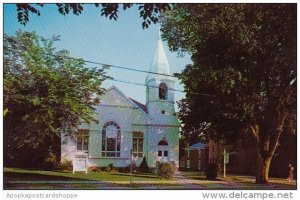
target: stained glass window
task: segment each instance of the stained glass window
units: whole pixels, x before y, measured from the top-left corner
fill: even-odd
[[[120,157],[120,149],[121,137],[121,133],[120,126],[116,123],[112,121],[108,121],[103,127],[102,134],[102,157]]]

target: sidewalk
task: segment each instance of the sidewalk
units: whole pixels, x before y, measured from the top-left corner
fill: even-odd
[[[193,178],[187,178],[183,179],[185,180],[189,183],[199,185],[197,184],[201,185],[206,189],[264,189],[268,190],[273,189],[297,189],[296,181],[293,182],[289,182],[285,179],[279,178],[270,178],[269,183],[270,184],[255,184],[255,177],[253,176],[237,175],[230,174],[225,178],[221,175],[216,179],[218,180],[207,180],[204,174],[192,172],[182,172],[178,174],[180,175],[179,176],[187,177],[185,176],[191,177]]]

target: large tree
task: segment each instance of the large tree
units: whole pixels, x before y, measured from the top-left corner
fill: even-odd
[[[138,3],[138,8],[140,12],[140,16],[142,19],[142,28],[148,28],[151,23],[155,24],[158,22],[160,13],[164,12],[167,10],[171,9],[171,4],[163,3]],[[119,13],[120,9],[127,10],[135,5],[132,3],[126,3],[122,4],[114,3],[95,3],[93,5],[101,10],[101,16],[109,17],[111,19],[117,20]],[[17,8],[18,16],[18,20],[21,24],[26,25],[30,18],[30,12],[37,15],[41,15],[40,8],[46,5],[42,3],[35,4],[21,3],[16,4]],[[59,13],[63,15],[68,15],[70,12],[76,15],[80,15],[84,10],[84,7],[88,4],[78,3],[55,3]]]
[[[178,76],[185,87],[186,97],[179,103],[180,107],[179,117],[184,125],[182,131],[187,135],[195,135],[203,132],[210,138],[231,143],[246,134],[251,134],[255,141],[252,147],[257,149],[257,168],[256,183],[267,183],[269,178],[269,168],[281,134],[285,132],[296,132],[296,46],[297,42],[296,30],[297,8],[296,4],[181,4],[175,6],[174,10],[167,12],[162,20],[163,38],[167,40],[171,50],[192,54],[193,64],[186,67]]]
[[[4,159],[6,165],[25,166],[35,167],[42,166],[44,162],[50,159],[59,161],[60,151],[60,133],[65,132],[72,136],[80,120],[84,120],[90,122],[93,118],[94,110],[92,106],[96,104],[98,99],[93,96],[102,94],[104,90],[101,88],[101,84],[105,77],[103,69],[87,67],[82,59],[72,58],[67,50],[56,51],[54,47],[54,43],[59,38],[46,39],[39,36],[35,33],[19,31],[13,36],[4,35],[4,114]]]

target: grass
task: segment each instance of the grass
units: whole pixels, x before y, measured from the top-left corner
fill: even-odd
[[[145,183],[152,183],[156,184],[158,183],[163,185],[166,184],[163,179],[158,178],[155,174],[147,173],[138,173],[132,174],[132,180],[134,184],[130,184],[130,173],[121,173],[99,172],[89,172],[88,174],[82,173],[77,172],[73,174],[72,172],[68,171],[54,171],[38,170],[30,169],[8,168],[4,168],[4,189],[137,189]]]
[[[128,182],[130,179],[130,175],[127,173],[121,173],[99,172],[89,172],[88,174],[82,173],[77,172],[73,174],[72,172],[68,171],[55,171],[33,170],[28,169],[8,168],[4,168],[4,181],[21,181],[26,179],[26,181],[94,181],[117,182]],[[154,174],[146,173],[148,174],[132,174],[132,178],[136,181],[163,181]]]
[[[155,174],[149,173],[138,173],[132,174],[132,184],[130,184],[130,177],[128,173],[93,172],[89,172],[88,174],[78,172],[74,174],[69,171],[54,171],[36,170],[13,168],[4,168],[4,189],[86,189],[155,189],[197,189],[214,190],[223,189],[227,190],[242,189],[260,189],[264,190],[281,189],[296,189],[297,187],[295,183],[290,183],[284,179],[270,178],[270,184],[264,185],[254,184],[254,177],[248,176],[230,175],[226,178],[221,177],[217,180],[207,180],[203,173],[191,172],[187,172],[181,173],[183,177],[169,180],[158,178]]]

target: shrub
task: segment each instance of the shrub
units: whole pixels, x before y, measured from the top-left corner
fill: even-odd
[[[105,172],[111,172],[113,170],[117,170],[117,168],[113,166],[112,162],[111,164],[110,164],[106,167],[104,169]]]
[[[109,172],[114,173],[118,173],[118,170],[117,169],[113,169]]]
[[[135,162],[132,162],[132,172],[136,172],[136,169],[137,167]],[[124,168],[124,171],[129,172],[130,172],[130,165],[131,164],[127,165],[128,166]]]
[[[96,166],[90,166],[88,169],[89,171],[94,172],[100,172],[103,171],[99,168],[101,167]]]
[[[206,169],[205,172],[206,178],[210,180],[216,180],[216,179],[218,175],[220,170],[218,165],[216,164],[209,164]]]
[[[57,157],[53,152],[49,152],[46,158],[45,159],[42,167],[45,169],[49,170],[54,169],[56,168],[56,170],[59,166],[59,162]]]
[[[104,168],[105,173],[106,172],[110,172],[111,170],[112,169],[108,166]]]
[[[175,170],[175,169],[172,163],[168,163],[164,162],[165,163],[158,163],[157,172],[158,177],[166,179],[169,179],[173,177]]]
[[[143,157],[143,159],[139,167],[139,171],[142,172],[149,172],[149,166],[148,165],[145,157]]]
[[[118,168],[118,171],[124,173],[129,173],[129,166],[125,166],[127,167],[122,167]]]
[[[113,166],[113,163],[109,164],[108,167],[112,170],[116,170],[116,167]]]
[[[65,161],[61,162],[60,168],[61,170],[72,171],[73,170],[73,166],[72,161],[68,160],[63,160]]]

